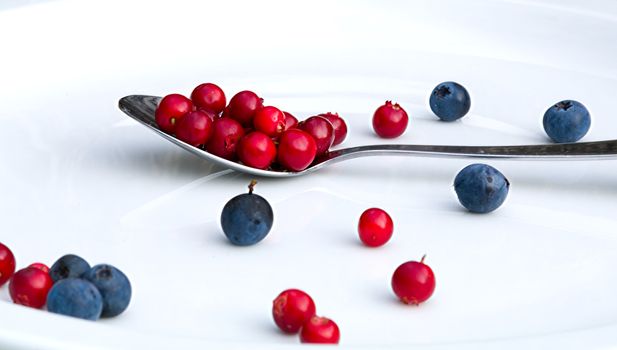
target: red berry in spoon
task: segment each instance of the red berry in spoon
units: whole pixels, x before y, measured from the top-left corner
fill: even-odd
[[[378,108],[375,112],[372,121],[375,132],[382,138],[394,138],[403,134],[407,127],[408,123],[408,116],[404,109],[398,104],[394,104],[390,101],[386,101],[386,103]]]
[[[313,116],[300,123],[299,126],[300,129],[306,132],[314,138],[317,148],[317,157],[327,152],[332,145],[334,140],[334,130],[332,124],[326,119],[322,117],[318,116]]]
[[[193,110],[193,105],[191,100],[180,94],[171,94],[164,97],[160,102],[155,112],[155,122],[162,131],[172,134],[175,132],[177,125],[184,115]]]
[[[393,231],[393,222],[388,213],[381,209],[377,208],[370,208],[363,212],[359,220],[358,227],[358,231],[360,239],[366,246],[373,247],[378,247],[384,245],[391,238]]]
[[[288,289],[279,294],[273,302],[273,307],[272,312],[275,323],[283,332],[293,334],[298,333],[305,322],[315,315],[316,308],[313,299],[306,293],[297,289]]]
[[[257,110],[253,118],[253,125],[256,130],[262,132],[267,135],[271,137],[276,137],[284,131],[285,127],[285,114],[276,107],[269,106],[265,106],[258,110]]]
[[[15,263],[15,258],[12,252],[8,247],[1,243],[0,244],[0,286],[6,283],[11,277],[15,271],[16,261]]]
[[[237,146],[237,153],[239,158],[242,163],[253,168],[266,169],[270,166],[276,157],[277,152],[276,147],[272,139],[262,132],[257,131],[253,131],[241,138]]]
[[[217,115],[222,112],[226,105],[226,98],[224,93],[222,89],[218,86],[212,83],[205,83],[196,87],[193,91],[191,95],[191,99],[194,105],[199,109],[211,112]]]
[[[319,116],[323,117],[330,121],[334,129],[335,138],[332,147],[341,144],[345,139],[347,135],[347,126],[344,120],[336,113],[327,112],[329,113],[321,114]]]
[[[9,285],[9,293],[14,303],[39,309],[43,307],[46,303],[47,294],[53,285],[53,281],[48,273],[41,270],[40,268],[28,267],[18,271],[13,276]]]
[[[244,135],[244,129],[240,123],[233,119],[224,117],[214,120],[212,128],[213,130],[212,135],[206,146],[207,151],[217,156],[230,160],[235,160],[237,157],[236,150],[238,142]]]
[[[224,115],[236,120],[246,127],[252,126],[253,119],[255,112],[263,107],[263,100],[252,91],[241,91],[232,97],[227,107],[224,112]]]
[[[217,120],[219,116],[213,112],[201,109],[199,109],[199,111],[205,114],[209,117],[211,121]]]
[[[39,269],[44,272],[49,273],[49,267],[46,265],[42,263],[40,263],[36,262],[38,263],[33,263],[28,266],[28,267],[35,268]]]
[[[293,128],[297,127],[298,123],[298,121],[296,117],[294,117],[291,113],[287,112],[283,112],[285,115],[285,131]]]
[[[295,172],[304,170],[312,163],[315,158],[317,148],[314,139],[307,133],[298,129],[291,129],[284,132],[279,139],[278,154],[278,162],[287,170],[293,171]]]
[[[338,344],[340,337],[340,332],[337,324],[333,321],[325,317],[314,316],[303,325],[300,335],[300,339],[302,343],[332,344]]]
[[[207,113],[199,110],[196,110],[188,113],[180,120],[176,128],[176,137],[182,141],[194,146],[199,146],[205,144],[211,136],[212,132],[212,125],[213,121]]]
[[[404,303],[416,305],[425,301],[433,294],[435,287],[435,279],[433,271],[428,265],[424,264],[424,256],[420,262],[412,261],[404,263],[397,268],[393,274],[391,283],[394,292]]]

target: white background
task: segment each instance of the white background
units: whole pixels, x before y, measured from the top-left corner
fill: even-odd
[[[218,168],[189,155],[132,122],[116,108],[118,98],[130,94],[190,93],[193,86],[208,80],[220,84],[230,96],[243,89],[253,89],[267,101],[302,117],[329,110],[341,112],[351,126],[346,146],[386,142],[375,137],[370,128],[370,114],[387,98],[400,102],[413,118],[406,134],[393,142],[436,144],[515,144],[548,142],[539,122],[546,107],[566,97],[582,101],[592,112],[592,129],[585,140],[611,139],[617,134],[614,112],[617,36],[617,3],[609,1],[370,1],[253,2],[57,1],[24,5],[14,0],[0,4],[0,238],[14,250],[20,268],[36,260],[50,264],[64,253],[78,253],[93,263],[110,262],[127,272],[134,286],[134,298],[125,315],[92,324],[10,304],[6,286],[0,289],[0,348],[9,348],[159,347],[294,347],[298,339],[279,335],[270,318],[271,301],[283,288],[304,288],[315,298],[319,314],[332,317],[341,327],[342,344],[350,347],[513,348],[602,348],[617,345],[615,205],[616,186],[614,162],[547,163],[493,162],[512,182],[511,194],[502,209],[488,216],[471,215],[460,209],[450,185],[454,175],[469,162],[389,157],[349,161],[304,178],[283,181],[262,179],[256,190],[272,202],[276,217],[272,234],[257,246],[241,250],[226,243],[217,224],[224,201],[243,191],[250,178]],[[391,273],[401,263],[425,254],[438,279],[434,298],[416,309],[397,303],[388,286]],[[472,92],[472,112],[463,121],[450,124],[437,122],[425,105],[430,89],[443,80],[458,80]],[[395,238],[382,249],[368,250],[357,244],[355,225],[360,213],[369,206],[381,206],[395,217]]]

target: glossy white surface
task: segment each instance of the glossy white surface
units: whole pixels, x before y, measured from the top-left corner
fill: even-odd
[[[611,1],[476,1],[353,2],[237,2],[55,1],[0,11],[0,97],[0,241],[12,247],[21,268],[36,260],[50,264],[63,253],[77,253],[93,263],[110,262],[125,271],[133,283],[134,297],[128,311],[119,318],[92,323],[63,317],[10,304],[6,285],[0,289],[0,349],[165,348],[297,348],[298,338],[280,335],[270,319],[271,301],[283,288],[303,288],[314,297],[319,313],[333,318],[342,329],[341,345],[353,347],[457,349],[610,348],[617,346],[617,237],[616,230],[617,162],[493,162],[513,183],[506,205],[491,215],[471,215],[460,208],[450,183],[467,161],[393,157],[360,159],[338,164],[306,177],[281,180],[261,179],[255,191],[272,201],[276,224],[268,237],[256,247],[238,248],[226,243],[217,220],[226,200],[243,191],[250,178],[216,168],[181,150],[128,119],[116,107],[118,98],[130,94],[190,93],[193,86],[205,81],[218,82],[230,96],[241,89],[254,89],[270,103],[302,117],[332,109],[346,118],[351,131],[345,146],[387,142],[372,135],[369,116],[386,99],[397,100],[413,118],[406,134],[393,142],[435,144],[519,144],[547,142],[540,123],[545,108],[563,98],[581,100],[592,112],[592,129],[585,140],[615,139],[614,83],[617,78],[617,6]],[[388,283],[392,272],[401,263],[425,254],[437,277],[437,289],[430,301],[419,307],[405,307],[395,300]],[[461,122],[447,124],[436,121],[426,106],[429,91],[442,80],[455,80],[468,87],[472,95],[472,113]],[[381,249],[366,249],[359,244],[354,227],[361,212],[372,205],[387,209],[395,219],[394,239]]]

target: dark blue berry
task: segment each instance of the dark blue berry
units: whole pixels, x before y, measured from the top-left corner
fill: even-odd
[[[430,96],[429,102],[431,110],[443,121],[454,121],[464,116],[469,111],[471,103],[470,97],[466,89],[461,85],[455,82],[443,82],[435,87]]]
[[[81,278],[84,274],[90,270],[90,266],[87,261],[80,257],[76,255],[71,254],[67,254],[59,259],[51,266],[50,271],[50,276],[54,282],[54,283],[66,278]]]
[[[122,313],[128,306],[130,302],[132,290],[129,280],[123,272],[113,266],[105,264],[101,264],[93,267],[82,277],[94,284],[101,294],[103,301],[103,308],[101,317],[113,317]]]
[[[239,195],[231,199],[224,207],[221,216],[221,225],[224,233],[233,245],[245,246],[252,245],[257,243],[266,237],[272,226],[273,220],[273,212],[269,203],[262,197],[253,193],[253,187],[256,183],[254,180],[249,187],[249,193]]]
[[[454,181],[454,187],[460,203],[471,212],[480,213],[488,213],[498,208],[503,203],[507,196],[509,189],[509,183],[503,174],[496,169],[486,164],[473,164],[466,167],[459,172]]]
[[[47,307],[50,312],[90,320],[96,320],[100,318],[103,307],[103,302],[102,297],[99,291],[93,284],[86,280],[75,278],[67,278],[59,281],[53,285],[47,296]]]
[[[552,106],[544,113],[543,124],[545,130],[548,135],[554,142],[561,143],[575,142],[581,139],[589,130],[591,123],[590,113],[581,103],[571,100],[564,100]]]

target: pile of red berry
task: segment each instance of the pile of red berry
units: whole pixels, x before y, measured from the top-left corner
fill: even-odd
[[[248,166],[260,169],[278,168],[289,171],[303,171],[318,157],[328,152],[330,148],[343,142],[348,131],[345,121],[335,113],[326,113],[317,115],[300,122],[291,114],[272,106],[264,106],[263,99],[251,91],[242,91],[233,96],[227,105],[224,91],[214,83],[204,83],[194,88],[190,99],[180,94],[169,94],[160,101],[155,113],[155,119],[158,126],[164,132],[175,135],[179,140],[196,147],[200,147],[217,156],[234,161],[238,160]]]
[[[296,334],[300,331],[300,342],[305,343],[338,344],[340,337],[340,332],[336,323],[329,318],[317,316],[315,304],[313,300],[308,294],[301,290],[295,289],[289,289],[280,293],[273,302],[272,314],[275,324],[284,332],[288,334]]]

